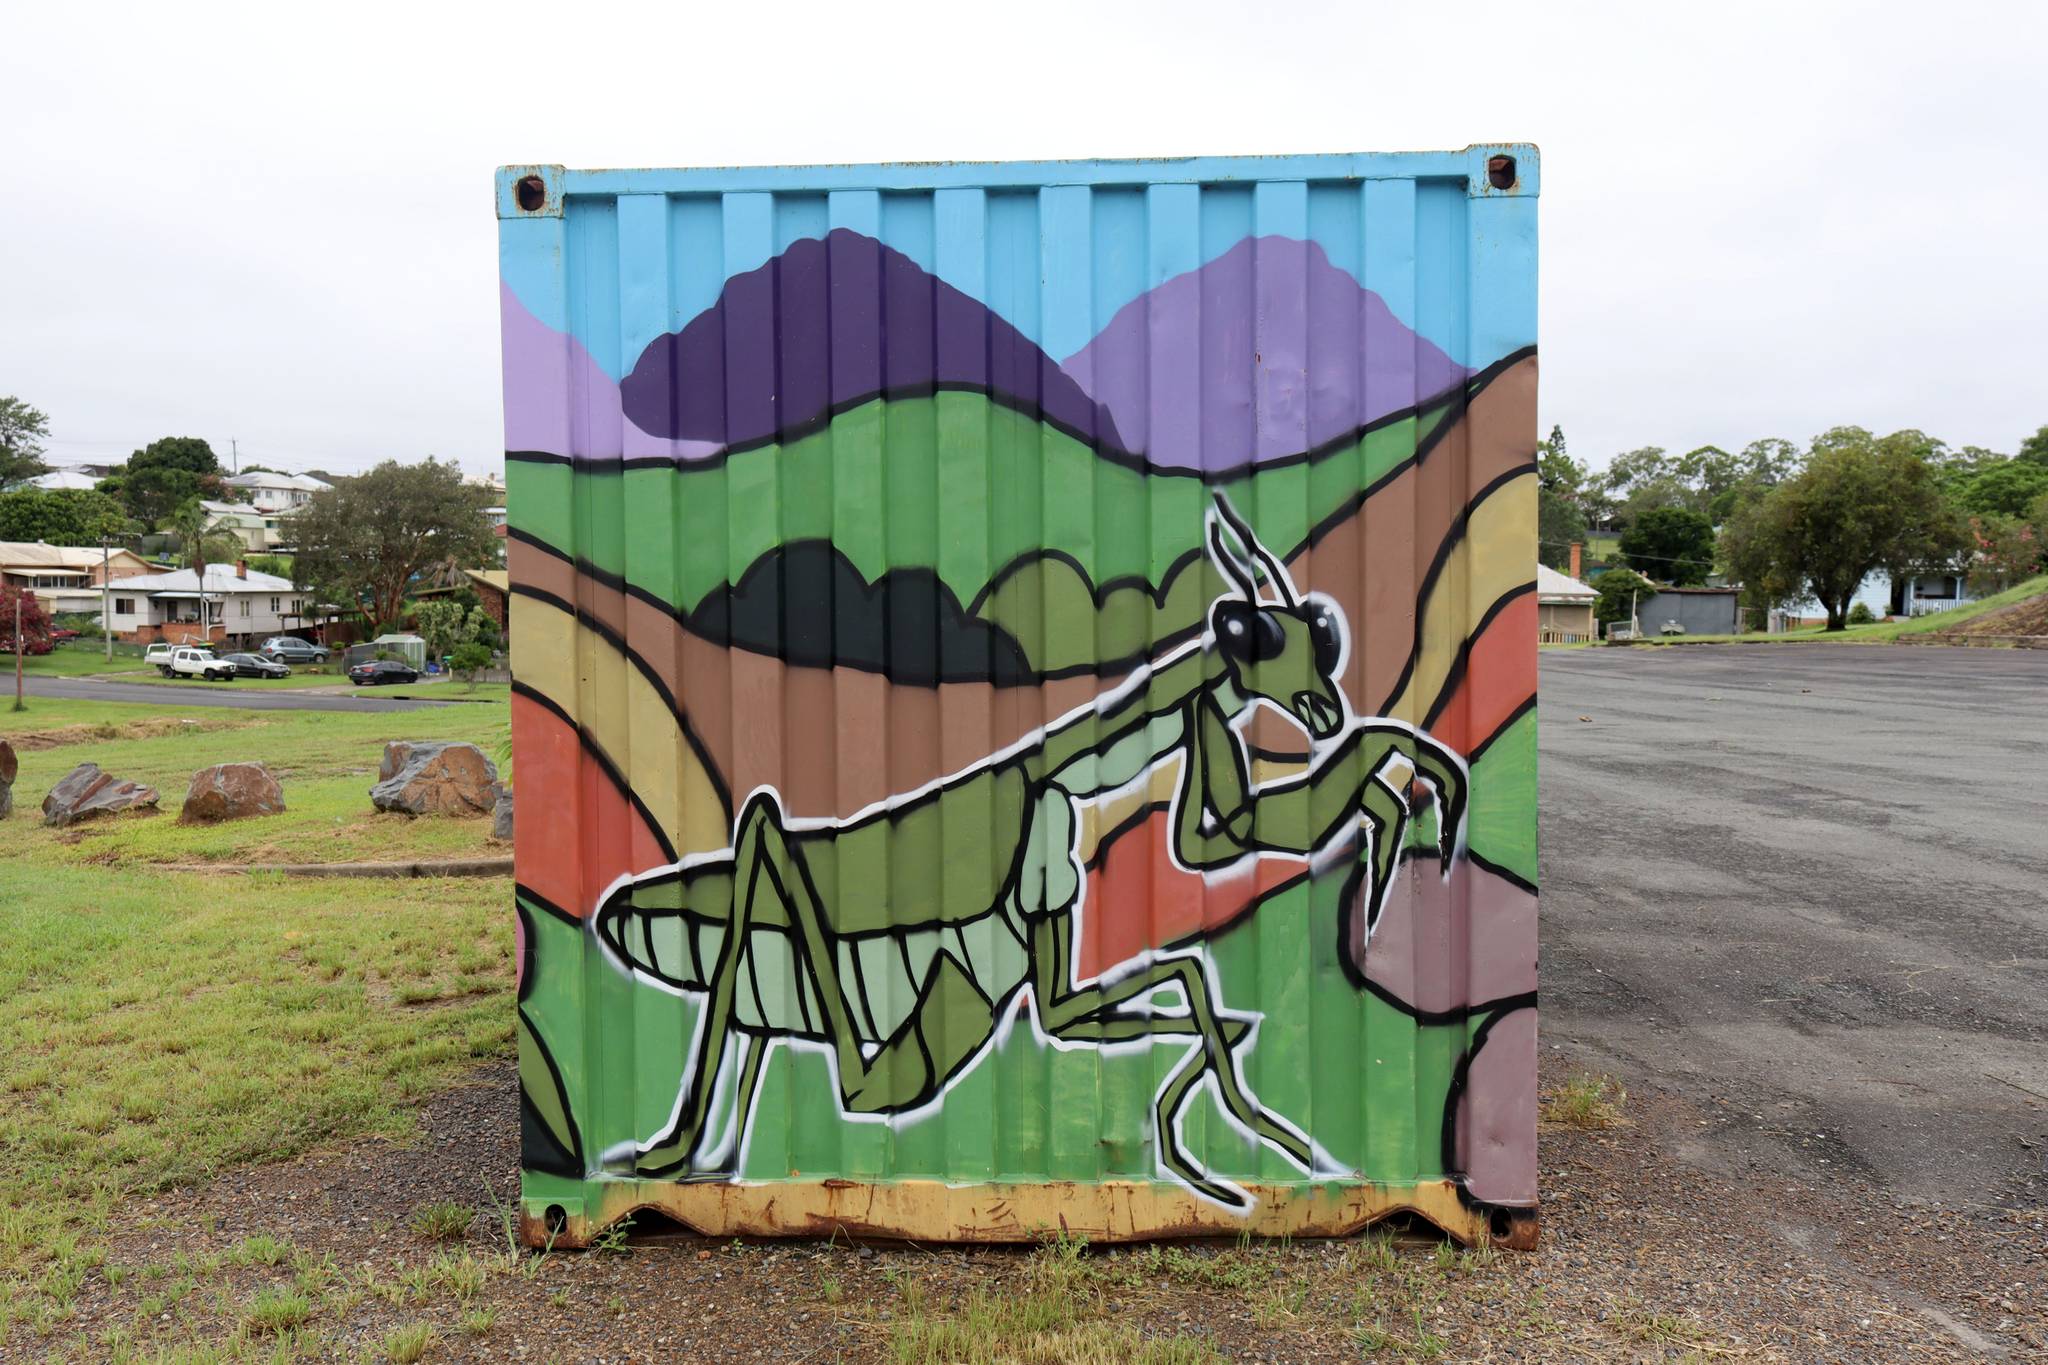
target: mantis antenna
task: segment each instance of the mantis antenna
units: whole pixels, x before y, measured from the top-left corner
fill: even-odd
[[[1282,606],[1298,607],[1290,576],[1252,532],[1222,493],[1215,493],[1213,499],[1222,521],[1227,524],[1240,545],[1253,556],[1280,597]],[[1254,584],[1233,571],[1232,577],[1238,581],[1248,601],[1256,602],[1258,598]],[[1220,551],[1223,547],[1215,523],[1211,523],[1212,541]],[[1248,568],[1242,559],[1233,555],[1226,560]]]

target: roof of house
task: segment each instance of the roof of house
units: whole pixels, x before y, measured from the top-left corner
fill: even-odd
[[[473,583],[490,588],[502,595],[509,592],[509,574],[507,570],[499,569],[468,569],[463,572]]]
[[[188,568],[169,573],[111,580],[108,586],[116,589],[135,588],[149,595],[183,594],[273,593],[294,591],[294,584],[288,579],[252,570],[244,577],[239,574],[235,565],[211,562],[206,568],[204,585],[200,583],[198,573]]]
[[[53,470],[29,480],[30,486],[45,491],[89,491],[97,486],[99,480],[89,475],[70,470]]]
[[[103,551],[98,547],[53,546],[40,542],[0,542],[0,566],[13,570],[36,568],[74,570],[97,569],[102,564]],[[129,550],[117,547],[105,553],[109,561],[125,558],[141,563],[148,562]]]
[[[230,486],[244,488],[281,488],[312,492],[322,491],[332,487],[328,483],[308,475],[275,473],[264,471],[258,471],[233,476],[223,481]]]
[[[1596,590],[1586,584],[1539,563],[1536,572],[1538,603],[1591,603],[1598,597]]]

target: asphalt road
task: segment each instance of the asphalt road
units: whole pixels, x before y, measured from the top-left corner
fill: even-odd
[[[1605,1071],[1676,1090],[1708,1115],[1688,1158],[1767,1183],[1775,1175],[1864,1177],[1905,1199],[2038,1205],[2048,1193],[2048,651],[1783,645],[1546,652],[1541,663],[1542,986],[1544,1043]]]
[[[232,683],[187,682],[177,685],[107,682],[86,678],[56,677],[29,677],[24,683],[30,696],[180,706],[223,706],[251,710],[368,712],[394,712],[464,703],[384,695],[381,689],[364,689],[341,696],[313,696],[288,690],[241,688]]]

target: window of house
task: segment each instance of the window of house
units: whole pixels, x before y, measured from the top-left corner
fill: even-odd
[[[281,599],[277,597],[271,597],[269,600],[269,612],[274,615],[279,613],[281,604]]]
[[[114,612],[118,615],[135,615],[135,599],[116,597],[114,601]]]
[[[252,602],[247,597],[239,599],[239,615],[246,618],[252,615]]]

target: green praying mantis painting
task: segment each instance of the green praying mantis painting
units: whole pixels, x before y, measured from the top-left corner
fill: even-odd
[[[653,1179],[729,1178],[743,1166],[747,1130],[767,1054],[778,1043],[825,1054],[844,1116],[906,1123],[935,1108],[950,1084],[986,1055],[1008,1020],[1023,1014],[1054,1048],[1187,1045],[1154,1094],[1151,1110],[1158,1170],[1223,1208],[1246,1208],[1246,1192],[1206,1170],[1182,1141],[1178,1125],[1193,1095],[1209,1088],[1230,1124],[1311,1175],[1329,1166],[1303,1128],[1265,1106],[1244,1079],[1243,1057],[1256,1044],[1257,1014],[1228,1009],[1200,934],[1077,980],[1077,944],[1083,914],[1116,915],[1116,905],[1084,905],[1086,881],[1077,850],[1079,808],[1177,763],[1170,851],[1179,866],[1207,875],[1259,856],[1353,860],[1346,901],[1370,926],[1387,900],[1423,802],[1435,803],[1434,854],[1446,874],[1460,848],[1468,798],[1467,766],[1456,753],[1406,721],[1353,715],[1341,687],[1347,626],[1334,600],[1299,593],[1288,572],[1219,493],[1206,516],[1206,553],[1227,588],[1209,604],[1203,634],[1142,667],[1111,690],[980,763],[841,819],[789,818],[773,788],[754,790],[735,816],[730,847],[621,880],[601,902],[592,929],[614,963],[643,982],[702,1001],[674,1109],[663,1131],[605,1154],[606,1170]],[[1283,715],[1313,743],[1306,770],[1256,783],[1245,725],[1260,707]]]

